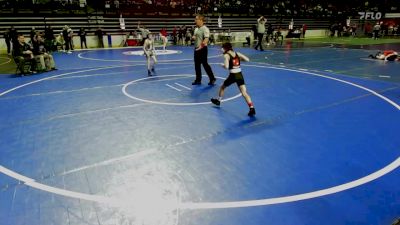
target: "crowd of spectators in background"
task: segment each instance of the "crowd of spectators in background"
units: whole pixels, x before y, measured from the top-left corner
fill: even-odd
[[[8,10],[6,9],[12,10],[16,13],[17,13],[21,10],[26,10],[28,9],[32,11],[45,10],[51,10],[55,11],[62,10],[81,10],[86,8],[86,3],[82,4],[79,0],[0,0],[0,8],[4,10]]]
[[[400,25],[392,22],[388,22],[378,21],[379,22],[370,23],[370,22],[359,25],[352,23],[338,22],[340,23],[332,23],[329,29],[330,33],[330,37],[354,37],[357,35],[364,36],[368,36],[375,39],[386,36],[400,36]],[[357,34],[357,32],[362,32],[361,34]]]
[[[396,11],[400,6],[400,2],[395,0],[386,0],[383,5],[381,1],[374,0],[358,1],[329,1],[311,0],[307,1],[301,0],[271,0],[267,1],[263,0],[255,0],[251,1],[239,0],[113,0],[105,1],[105,8],[121,8],[138,10],[147,8],[158,10],[163,9],[187,12],[201,11],[202,12],[213,12],[244,13],[265,14],[269,15],[300,16],[325,17],[334,16],[345,12],[372,11]]]
[[[79,10],[88,7],[98,10],[126,10],[150,12],[169,12],[192,13],[199,11],[203,13],[217,12],[228,13],[262,14],[266,15],[277,16],[318,17],[330,17],[339,16],[347,12],[369,11],[392,12],[397,12],[400,8],[400,1],[396,0],[391,0],[381,1],[377,0],[335,1],[331,0],[329,1],[311,0],[307,1],[301,0],[255,0],[251,1],[239,0],[88,0],[83,3],[78,0],[0,0],[0,7],[4,9],[9,8],[26,8],[71,9]]]

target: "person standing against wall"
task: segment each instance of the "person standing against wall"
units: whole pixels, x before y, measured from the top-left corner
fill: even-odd
[[[83,43],[85,46],[85,48],[87,48],[86,37],[86,32],[84,28],[82,28],[84,27],[80,28],[79,34],[81,43],[81,49],[83,49]]]
[[[50,51],[54,51],[57,50],[55,40],[54,31],[52,27],[50,26],[49,26],[45,28],[45,45],[46,49]]]
[[[72,50],[74,50],[74,45],[73,38],[74,34],[72,29],[70,28],[72,27],[68,27],[68,34],[70,46],[71,51]]]
[[[305,35],[307,30],[307,26],[308,25],[304,24],[302,26],[302,33],[303,39],[305,39]]]
[[[17,46],[19,44],[18,37],[18,32],[16,28],[13,27],[15,26],[11,26],[10,32],[9,32],[11,40],[12,47],[11,49],[12,53],[14,49],[14,46]]]
[[[71,41],[68,29],[70,28],[66,25],[65,25],[62,31],[63,39],[64,37],[65,46],[65,50],[66,50],[68,54],[72,53],[70,48],[71,46]]]
[[[98,38],[98,47],[103,48],[104,48],[103,37],[103,32],[101,28],[102,27],[98,27],[98,28],[95,33],[95,34]]]
[[[376,23],[373,28],[373,39],[377,40],[379,37],[379,33],[381,29],[381,27],[379,23],[380,22],[376,22]]]
[[[32,27],[30,33],[30,40],[32,44],[36,41],[34,40],[36,35],[36,32],[35,27]]]
[[[4,37],[7,48],[7,53],[10,57],[11,53],[11,41],[10,30],[7,28],[4,34]]]

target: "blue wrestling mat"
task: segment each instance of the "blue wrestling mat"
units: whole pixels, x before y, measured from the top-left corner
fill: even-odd
[[[210,98],[217,96],[219,87],[227,76],[227,72],[219,65],[222,61],[220,46],[209,47],[209,62],[218,79],[216,86],[207,86],[208,78],[203,70],[203,85],[191,86],[195,78],[192,47],[168,47],[167,52],[159,50],[155,76],[148,77],[144,56],[139,48],[79,51],[69,55],[58,53],[54,55],[59,70],[46,73],[22,77],[11,75],[0,76],[0,225],[111,225],[139,224],[144,225],[224,225],[363,224],[390,224],[400,216],[400,137],[400,63],[368,60],[371,50],[340,48],[332,46],[295,46],[290,44],[260,52],[248,47],[234,49],[250,56],[251,62],[241,64],[247,88],[253,100],[257,113],[254,118],[247,117],[248,107],[235,84],[228,87],[220,107],[212,106]]]

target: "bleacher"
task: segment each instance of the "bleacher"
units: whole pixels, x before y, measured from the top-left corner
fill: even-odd
[[[54,17],[0,17],[0,33],[2,33],[13,25],[20,33],[29,34],[32,27],[35,27],[37,31],[44,31],[46,26],[51,26],[54,30],[55,33],[60,33],[64,25],[69,25],[76,33],[81,27],[85,28],[88,34],[93,34],[98,27],[100,27],[108,34],[118,34],[122,32],[119,22],[119,17],[110,17],[93,15],[91,16]],[[190,26],[194,26],[194,17],[173,18],[169,17],[160,17],[156,18],[148,17],[136,17],[132,18],[125,18],[126,30],[129,31],[136,29],[139,20],[143,26],[144,25],[152,32],[157,32],[161,30],[161,28],[166,28],[168,32],[171,32],[174,27],[178,27],[183,25]],[[231,32],[240,31],[250,31],[252,26],[256,24],[257,17],[222,17],[222,28],[218,28],[218,17],[212,16],[207,18],[207,25],[211,31],[221,32],[229,29]],[[308,29],[325,29],[329,28],[330,22],[329,20],[315,19],[294,19],[295,26],[300,26],[307,23]],[[283,18],[271,17],[267,20],[276,28],[281,27],[286,30],[291,19],[292,18]]]

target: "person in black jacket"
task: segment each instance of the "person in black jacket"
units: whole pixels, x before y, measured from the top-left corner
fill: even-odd
[[[103,38],[103,34],[104,34],[101,28],[100,27],[96,30],[95,35],[98,37],[99,45],[98,47],[104,48]]]
[[[52,27],[50,26],[48,26],[45,30],[45,43],[46,49],[50,51],[54,51],[58,49],[56,49],[55,40],[54,31]]]
[[[35,27],[32,27],[30,33],[30,39],[32,43],[36,40],[33,39],[35,39],[36,33]]]
[[[17,63],[20,70],[22,74],[30,73],[32,71],[23,71],[24,66],[26,61],[30,62],[31,68],[35,68],[35,64],[36,64],[31,47],[31,46],[26,43],[25,42],[25,37],[21,34],[19,34],[17,39],[17,43],[13,44],[13,56],[16,63]]]
[[[10,32],[10,36],[12,45],[12,52],[14,48],[14,45],[15,47],[18,43],[18,31],[13,27],[15,26],[11,26]]]
[[[70,32],[70,28],[66,25],[65,25],[62,31],[62,33],[65,43],[65,49],[69,54],[73,52],[70,51],[73,50],[72,47]]]
[[[81,49],[83,49],[83,43],[85,46],[85,48],[87,48],[86,37],[86,32],[84,28],[80,28],[79,34],[81,42]]]
[[[10,30],[8,29],[7,28],[4,34],[4,38],[7,46],[7,54],[10,55],[11,55],[11,41]]]
[[[273,34],[274,30],[274,29],[271,23],[269,23],[267,27],[267,33],[266,37],[267,45],[274,44]]]

